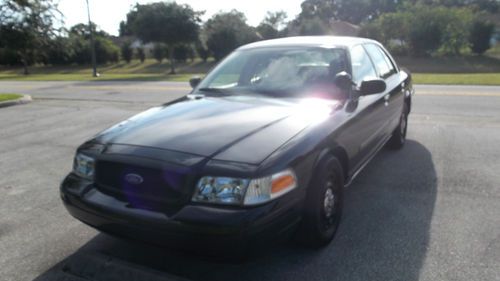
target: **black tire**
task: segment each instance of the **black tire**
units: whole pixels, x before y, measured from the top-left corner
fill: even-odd
[[[404,145],[406,141],[406,137],[408,124],[408,108],[406,103],[405,102],[403,110],[401,114],[398,126],[394,131],[388,143],[390,148],[395,149],[401,149]]]
[[[296,237],[301,244],[308,247],[316,248],[326,246],[334,237],[340,223],[342,211],[342,194],[344,183],[343,169],[339,161],[334,156],[327,156],[318,166],[318,168],[308,189],[306,200],[304,207],[303,218]]]

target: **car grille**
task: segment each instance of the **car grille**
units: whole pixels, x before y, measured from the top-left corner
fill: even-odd
[[[167,212],[177,209],[186,203],[189,199],[191,182],[188,175],[180,169],[168,169],[159,166],[155,167],[147,167],[107,161],[97,161],[96,166],[96,180],[97,186],[100,191],[123,201],[128,202],[131,207],[150,210]]]

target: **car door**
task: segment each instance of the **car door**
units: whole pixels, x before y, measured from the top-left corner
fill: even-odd
[[[404,87],[401,80],[398,69],[393,61],[389,56],[386,50],[374,43],[369,43],[364,45],[370,57],[371,57],[380,78],[385,80],[387,88],[383,95],[384,101],[384,109],[379,117],[383,119],[383,138],[389,137],[397,126],[398,126],[400,117],[404,102],[404,95],[403,91]]]
[[[351,171],[356,171],[376,150],[379,147],[385,132],[385,120],[383,116],[385,109],[384,93],[355,97],[349,101],[346,111],[350,112],[351,116],[350,126],[345,132],[348,136],[348,152],[352,166]],[[368,78],[373,78],[379,76],[371,59],[361,44],[350,48],[350,53],[353,81],[358,87],[362,81]]]

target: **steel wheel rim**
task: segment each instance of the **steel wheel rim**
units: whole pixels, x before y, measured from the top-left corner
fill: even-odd
[[[335,203],[335,196],[331,187],[328,187],[325,193],[324,198],[324,210],[326,218],[330,218],[333,214]]]
[[[324,194],[323,201],[322,211],[323,215],[324,227],[325,231],[330,231],[335,228],[336,224],[339,204],[339,199],[338,194],[335,193],[335,178],[332,174],[326,183],[326,189]]]

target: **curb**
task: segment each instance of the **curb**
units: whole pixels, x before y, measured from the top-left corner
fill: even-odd
[[[15,100],[11,100],[2,102],[0,102],[0,108],[5,107],[7,107],[17,105],[30,103],[32,100],[31,96],[29,95],[23,95],[22,97]]]

